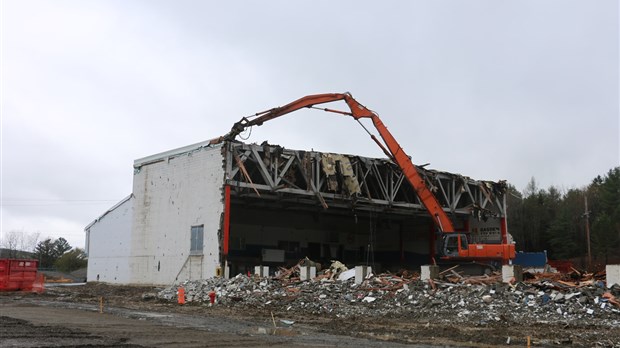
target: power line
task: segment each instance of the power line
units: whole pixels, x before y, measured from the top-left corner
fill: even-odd
[[[11,202],[15,201],[18,202],[22,201],[35,202],[104,202],[104,201],[108,202],[113,201],[120,201],[120,199],[14,199],[11,198],[7,199],[0,199],[4,202],[7,201]]]
[[[90,205],[108,205],[111,203],[119,202],[121,200],[115,199],[114,200],[108,199],[14,199],[1,199],[0,205],[8,207],[18,207],[41,206],[64,206],[69,205],[73,206]]]
[[[92,205],[90,206],[103,205],[110,205],[110,203],[109,202],[105,203],[101,202],[86,202],[80,203],[76,202],[70,203],[72,202],[68,202],[64,203],[60,203],[54,204],[56,203],[44,204],[3,204],[5,203],[0,204],[1,206],[6,207],[52,207],[57,206],[55,207],[68,206],[85,206]]]

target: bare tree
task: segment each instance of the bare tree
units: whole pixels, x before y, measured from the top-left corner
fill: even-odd
[[[34,232],[32,233],[26,233],[24,234],[22,239],[21,250],[23,251],[30,252],[34,252],[39,240],[40,234],[40,232]]]
[[[0,241],[0,247],[6,249],[6,253],[5,257],[12,258],[17,258],[24,257],[24,252],[34,252],[39,238],[40,234],[39,232],[33,233],[28,233],[21,230],[11,230],[3,236],[3,237]]]
[[[23,231],[12,230],[6,233],[0,242],[0,244],[3,248],[7,250],[8,255],[6,256],[9,258],[17,258],[19,253],[18,248],[22,242],[23,236]]]

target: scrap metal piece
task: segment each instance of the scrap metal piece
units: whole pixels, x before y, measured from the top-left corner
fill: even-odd
[[[235,153],[234,157],[239,168],[246,179],[250,184],[254,190],[258,197],[259,196],[260,198],[260,194],[254,184],[245,167],[245,166],[238,156]]]

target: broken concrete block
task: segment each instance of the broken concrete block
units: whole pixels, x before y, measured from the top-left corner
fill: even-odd
[[[143,293],[141,297],[143,301],[149,301],[157,298],[157,293],[151,292],[145,292],[147,293]]]
[[[502,280],[504,283],[519,282],[523,281],[523,274],[522,267],[519,265],[503,265],[502,268]]]
[[[611,288],[612,286],[616,284],[620,285],[620,264],[616,265],[606,265],[606,276],[607,288]]]
[[[430,279],[437,279],[439,275],[439,266],[435,265],[422,265],[421,268],[421,275],[420,279],[423,281],[426,281]]]
[[[368,266],[356,266],[355,269],[355,284],[361,284],[368,275],[372,273],[372,267]]]
[[[300,266],[300,280],[303,281],[307,281],[312,279],[316,277],[316,267],[314,266]]]
[[[346,271],[340,273],[338,277],[338,280],[342,281],[346,281],[351,278],[355,277],[355,269],[350,269]]]
[[[363,298],[362,301],[363,302],[371,303],[375,301],[376,299],[375,297],[367,296]]]

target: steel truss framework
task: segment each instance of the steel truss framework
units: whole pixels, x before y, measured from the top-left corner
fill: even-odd
[[[325,209],[334,207],[363,210],[382,211],[408,215],[423,215],[427,214],[415,192],[398,167],[389,160],[347,155],[340,155],[308,151],[291,150],[268,144],[246,144],[238,142],[227,142],[223,148],[225,160],[226,184],[231,186],[233,198],[256,198],[314,206],[321,206]],[[477,181],[461,175],[435,171],[417,167],[418,171],[435,194],[445,211],[455,214],[474,214],[480,217],[506,217],[505,195],[507,186],[505,182]],[[335,172],[325,167],[324,157],[336,158]]]

